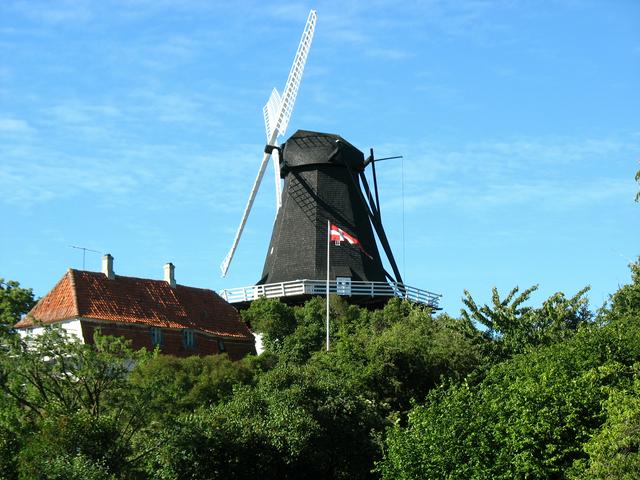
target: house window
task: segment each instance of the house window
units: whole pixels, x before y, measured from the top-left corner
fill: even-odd
[[[226,349],[224,342],[222,339],[218,339],[218,348],[219,352],[224,352]]]
[[[187,330],[183,330],[183,343],[185,348],[189,349],[193,349],[195,346],[195,339],[194,332],[193,330],[185,329]]]
[[[154,346],[158,346],[162,345],[162,332],[160,328],[154,328],[156,327],[150,329],[152,344]]]

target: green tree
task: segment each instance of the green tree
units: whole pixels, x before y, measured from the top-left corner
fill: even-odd
[[[28,313],[35,304],[34,296],[31,289],[21,288],[19,282],[10,280],[6,281],[0,277],[0,334],[10,331],[13,325],[19,321],[22,315]]]
[[[530,295],[538,289],[538,284],[525,290],[516,297],[520,287],[515,287],[509,292],[505,298],[501,300],[496,287],[492,287],[492,306],[484,305],[479,308],[468,290],[464,290],[463,302],[469,310],[461,309],[461,315],[465,320],[478,322],[485,327],[490,338],[495,338],[516,329],[521,322],[521,318],[527,316],[531,311],[533,307],[521,305],[525,302],[530,299]]]
[[[248,309],[242,312],[243,319],[257,332],[263,334],[263,344],[268,352],[276,353],[281,361],[286,363],[303,364],[309,359],[314,352],[323,350],[326,336],[325,317],[326,312],[325,299],[318,297],[314,297],[301,306],[290,307],[276,299],[259,299],[253,302]],[[339,309],[343,310],[344,306],[337,296],[332,296],[331,303],[333,312],[337,304]],[[335,314],[331,322],[332,336],[336,334],[337,328]]]
[[[59,410],[65,412],[82,410],[98,418],[105,408],[126,394],[129,388],[127,377],[132,363],[145,361],[150,355],[141,350],[137,352],[131,350],[127,341],[119,337],[109,337],[95,334],[95,346],[86,345],[60,327],[47,327],[43,333],[24,340],[18,337],[4,339],[3,346],[6,352],[0,359],[0,388],[11,398],[35,415],[42,417]]]
[[[600,313],[600,321],[611,321],[620,318],[624,318],[630,316],[640,317],[640,256],[638,259],[629,265],[631,272],[631,283],[623,286],[611,296],[608,303]]]
[[[132,446],[126,440],[128,432],[122,431],[122,426],[119,418],[112,414],[104,414],[97,417],[81,410],[46,417],[38,422],[38,431],[26,438],[19,454],[19,470],[21,479],[29,479],[40,478],[49,480],[74,478],[80,480],[85,476],[102,479],[106,479],[127,477],[131,470],[129,461],[133,456]]]
[[[601,430],[587,441],[583,448],[590,457],[582,463],[583,468],[577,470],[574,476],[575,480],[580,479],[606,480],[610,479],[623,480],[634,480],[640,477],[640,379],[636,378],[632,387],[628,389],[612,389],[611,393],[605,404],[605,410],[606,420]],[[636,372],[640,365],[635,365]]]
[[[282,364],[261,376],[255,386],[237,387],[232,398],[217,405],[180,416],[173,424],[167,425],[162,437],[162,449],[148,468],[150,472],[155,472],[163,479],[204,478],[228,478],[233,479],[268,478],[300,479],[307,478],[369,478],[378,447],[371,431],[380,431],[382,421],[371,404],[345,379],[331,371],[319,369],[311,365],[301,366]]]
[[[384,460],[377,465],[383,478],[418,479],[454,478],[459,479],[636,478],[638,469],[638,359],[640,355],[640,304],[636,289],[639,280],[637,264],[632,267],[633,284],[620,288],[612,297],[611,305],[601,312],[599,322],[582,321],[580,293],[568,299],[562,295],[555,294],[540,308],[527,311],[528,322],[549,318],[561,320],[559,336],[552,322],[542,324],[553,333],[550,344],[539,343],[536,348],[529,347],[492,367],[478,383],[455,383],[432,390],[424,404],[415,406],[409,413],[407,426],[399,422],[388,431]],[[480,313],[494,315],[493,308]]]
[[[501,300],[496,288],[492,288],[492,305],[478,306],[468,291],[464,291],[463,302],[468,309],[461,309],[461,317],[468,321],[475,321],[486,328],[486,335],[494,341],[495,351],[498,358],[507,358],[514,354],[521,353],[530,348],[562,341],[575,333],[580,325],[590,322],[593,316],[588,308],[588,301],[586,297],[589,287],[584,288],[571,297],[567,297],[561,292],[556,293],[550,297],[538,308],[523,305],[537,289],[537,285],[525,290],[518,296],[519,287],[514,288]]]
[[[82,454],[63,454],[53,458],[48,462],[47,467],[46,477],[41,474],[36,474],[36,477],[27,477],[30,478],[46,478],[52,480],[117,480],[117,477],[109,472],[107,467],[100,462],[93,461]],[[53,452],[42,452],[50,456]]]
[[[95,345],[86,345],[59,327],[47,327],[42,334],[25,340],[17,336],[6,336],[0,339],[0,429],[9,439],[15,450],[11,457],[0,460],[1,469],[14,473],[7,478],[15,478],[15,472],[21,478],[63,478],[75,469],[95,478],[108,478],[110,474],[127,479],[137,471],[140,459],[157,445],[157,440],[145,433],[151,427],[148,423],[149,393],[129,383],[129,372],[133,364],[146,362],[152,356],[144,350],[135,353],[123,339],[95,334]],[[143,435],[148,441],[139,441]]]
[[[0,391],[0,478],[10,480],[18,477],[18,456],[24,437],[30,430],[28,422],[26,422],[22,411],[14,402]]]
[[[301,365],[308,361],[312,354],[324,350],[326,334],[325,317],[326,313],[325,300],[319,297],[314,297],[303,305],[292,309],[295,327],[291,333],[284,337],[277,351],[282,362]],[[336,328],[332,323],[332,330]]]
[[[430,309],[399,299],[392,299],[381,309],[372,311],[349,304],[337,296],[332,296],[330,302],[331,352],[325,353],[325,300],[317,297],[300,307],[289,307],[273,301],[262,300],[249,314],[254,324],[281,325],[280,315],[285,314],[288,334],[280,336],[275,346],[272,342],[268,347],[278,353],[280,363],[298,365],[316,365],[323,369],[329,370],[357,385],[359,390],[384,410],[385,415],[404,411],[409,408],[412,399],[422,400],[428,392],[444,378],[461,378],[483,362],[483,354],[487,343],[468,320],[457,320],[443,314],[434,319]]]
[[[370,323],[361,327],[355,335],[344,335],[336,345],[336,356],[344,374],[354,377],[374,400],[387,408],[387,413],[403,412],[410,408],[412,400],[422,401],[430,390],[447,378],[461,379],[482,363],[483,339],[468,322],[443,315],[433,318],[429,309],[393,299],[382,311],[371,314]]]
[[[633,374],[630,367],[640,354],[640,328],[636,325],[625,325],[625,337],[617,327],[587,326],[571,339],[516,356],[492,368],[485,379],[476,386],[461,384],[438,390],[431,394],[424,406],[418,406],[410,413],[408,427],[396,426],[389,432],[386,457],[379,467],[384,478],[419,478],[423,479],[452,478],[534,479],[567,478],[587,457],[582,447],[599,430],[606,414],[601,405],[608,399],[608,388],[625,389],[632,383]]]
[[[268,349],[274,351],[279,350],[284,342],[286,337],[292,334],[296,328],[296,320],[293,308],[281,302],[277,299],[271,299],[261,298],[252,302],[249,308],[241,312],[244,321],[251,326],[254,331],[263,334],[263,345]]]
[[[228,359],[227,355],[195,356],[180,358],[164,355],[160,355],[138,365],[131,373],[130,382],[144,391],[150,392],[149,406],[158,417],[175,415],[188,411],[192,411],[199,407],[214,405],[222,400],[231,398],[234,386],[253,383],[254,367],[249,358],[234,362]]]

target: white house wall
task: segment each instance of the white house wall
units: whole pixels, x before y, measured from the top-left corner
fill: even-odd
[[[61,322],[56,322],[55,325],[62,327],[68,334],[73,335],[83,342],[84,342],[84,338],[82,332],[81,323],[79,319],[74,319]],[[22,339],[28,336],[36,336],[42,334],[47,327],[35,327],[33,328],[27,328],[17,329]]]
[[[263,335],[259,333],[251,332],[254,337],[255,341],[256,353],[259,355],[264,352],[264,348],[262,340]]]

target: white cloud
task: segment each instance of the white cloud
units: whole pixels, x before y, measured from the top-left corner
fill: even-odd
[[[80,125],[95,125],[100,117],[113,118],[121,115],[119,108],[114,105],[106,105],[86,104],[78,102],[71,102],[64,104],[57,104],[44,110],[44,114],[49,116],[52,120],[58,124],[66,124],[75,126]]]
[[[392,48],[374,47],[366,50],[366,55],[371,57],[376,58],[383,60],[404,60],[413,57],[414,53],[407,51]]]
[[[466,145],[455,149],[433,144],[424,144],[412,147],[407,145],[386,145],[378,151],[405,153],[404,172],[405,210],[418,210],[427,206],[440,205],[474,210],[525,203],[551,209],[573,208],[618,199],[632,198],[635,186],[631,176],[624,176],[630,162],[640,145],[631,141],[612,138],[570,139],[531,138],[506,141],[490,141]],[[399,186],[402,181],[402,165],[397,161],[384,169],[385,193],[388,199],[384,207],[397,211],[403,207]],[[582,175],[583,171],[598,172],[598,177]]]
[[[165,202],[182,205],[211,205],[217,208],[241,210],[247,198],[261,159],[263,144],[251,144],[226,146],[204,153],[186,145],[176,145],[137,143],[125,139],[98,142],[90,151],[78,150],[61,151],[51,145],[30,144],[4,145],[0,150],[3,161],[0,165],[0,202],[27,209],[46,203],[72,198],[88,199],[97,204],[126,206],[144,211],[164,208]],[[265,173],[265,183],[273,177],[269,172]],[[268,183],[267,190],[273,187]]]
[[[309,8],[303,4],[299,3],[282,3],[282,4],[270,6],[264,5],[265,13],[271,17],[276,18],[280,21],[298,22],[302,19],[305,19],[309,13]]]
[[[33,132],[33,128],[24,120],[11,117],[0,117],[0,133],[20,134],[24,134]]]
[[[59,0],[55,2],[41,1],[15,2],[13,7],[25,16],[34,20],[50,24],[71,23],[85,23],[93,18],[90,1],[82,0]]]

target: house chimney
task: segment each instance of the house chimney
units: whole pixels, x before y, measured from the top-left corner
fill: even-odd
[[[172,287],[170,288],[174,288],[176,287],[176,283],[174,273],[175,266],[171,263],[166,263],[164,266],[164,280]]]
[[[113,258],[111,254],[107,254],[102,257],[102,273],[109,279],[114,279],[115,275],[113,269]]]

